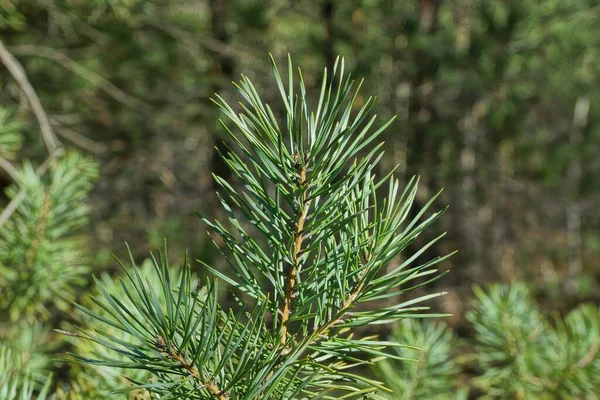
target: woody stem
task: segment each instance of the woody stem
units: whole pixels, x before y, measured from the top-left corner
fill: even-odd
[[[280,342],[281,346],[285,346],[287,338],[288,324],[291,314],[292,301],[295,295],[298,269],[300,262],[300,254],[302,250],[304,225],[306,221],[307,209],[305,206],[307,196],[306,183],[306,167],[304,166],[299,168],[298,182],[302,191],[301,202],[298,212],[298,217],[296,223],[295,237],[292,258],[292,264],[288,276],[286,287],[286,292],[282,311],[281,330],[281,338]]]

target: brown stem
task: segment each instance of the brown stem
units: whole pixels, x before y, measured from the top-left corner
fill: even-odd
[[[40,212],[40,216],[34,237],[28,250],[26,254],[25,261],[25,265],[27,268],[31,268],[41,241],[43,235],[45,234],[52,205],[52,199],[49,193],[45,193],[43,201],[41,207]]]
[[[348,310],[354,303],[359,294],[363,287],[364,282],[363,281],[364,274],[366,270],[363,270],[359,276],[359,277],[354,288],[346,298],[339,312],[337,317],[331,320],[316,332],[315,339],[310,343],[315,343],[321,338],[327,335],[332,328],[336,325],[342,321]]]
[[[307,208],[305,206],[307,194],[306,188],[304,187],[306,183],[306,166],[299,167],[299,177],[298,182],[303,191],[300,209],[298,216],[293,253],[293,261],[288,277],[286,288],[286,294],[284,299],[284,303],[282,311],[282,325],[281,340],[280,342],[281,346],[285,346],[287,337],[288,325],[287,327],[291,312],[291,304],[294,297],[299,263],[299,259],[302,248],[303,240],[303,232],[306,219]]]
[[[17,182],[19,174],[18,173],[17,169],[6,159],[0,156],[0,168],[2,168],[9,176],[14,182]]]
[[[305,339],[311,341],[307,344],[314,344],[327,335],[332,328],[343,320],[344,316],[347,315],[348,311],[353,305],[362,289],[364,285],[363,281],[366,270],[363,270],[359,275],[354,287],[351,292],[347,296],[336,317],[331,320],[312,334],[311,338]],[[266,378],[267,380],[271,378],[278,366],[269,373]],[[290,353],[289,349],[285,349],[282,355],[286,356]],[[305,340],[304,345],[300,346],[302,348],[306,346],[307,342]],[[363,266],[367,262],[362,259]],[[282,343],[285,347],[285,341],[282,340]],[[294,297],[291,295],[290,299]],[[288,288],[290,287],[288,283]]]
[[[30,83],[23,67],[20,63],[4,45],[0,39],[0,62],[5,65],[13,77],[18,83],[27,98],[38,121],[42,137],[49,151],[49,157],[36,171],[36,175],[40,176],[44,174],[52,162],[63,155],[64,151],[51,126],[47,115],[42,106],[37,94]],[[0,212],[0,227],[5,223],[16,210],[25,197],[25,190],[22,188],[6,207]]]
[[[214,380],[208,382],[204,382],[199,371],[192,363],[187,360],[185,356],[178,351],[175,347],[171,346],[168,352],[169,357],[176,361],[180,363],[181,367],[185,369],[195,378],[206,388],[214,395],[216,399],[221,400],[229,400],[229,396],[223,391],[219,387]],[[157,344],[159,348],[164,351],[165,344],[163,338],[159,337],[157,340]]]
[[[592,345],[588,352],[577,362],[576,367],[577,368],[583,368],[590,364],[594,359],[597,353],[599,352],[600,348],[600,341],[595,341]]]

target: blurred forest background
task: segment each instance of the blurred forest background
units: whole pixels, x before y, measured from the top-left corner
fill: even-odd
[[[62,146],[78,149],[99,162],[99,176],[89,198],[90,217],[85,229],[90,268],[95,274],[118,269],[110,254],[125,255],[124,240],[130,244],[136,258],[143,259],[167,237],[173,258],[181,257],[188,248],[192,257],[218,263],[219,257],[194,211],[219,216],[211,172],[227,177],[228,172],[215,151],[225,136],[217,120],[217,110],[210,100],[215,92],[235,102],[235,82],[242,73],[251,79],[270,105],[281,108],[267,53],[283,64],[288,52],[303,71],[306,84],[317,93],[323,67],[331,68],[337,55],[345,56],[346,66],[356,78],[365,78],[363,96],[377,95],[376,112],[383,117],[399,116],[387,133],[383,169],[399,164],[397,175],[405,180],[420,174],[419,206],[444,187],[437,205],[451,207],[430,234],[449,233],[428,251],[428,258],[459,250],[444,266],[452,272],[436,284],[450,293],[435,307],[455,315],[447,321],[460,332],[472,297],[471,285],[518,280],[527,282],[547,312],[563,314],[584,301],[600,302],[600,4],[594,0],[323,0],[317,1],[195,0],[0,0],[0,44],[21,63]],[[0,107],[24,136],[22,148],[12,162],[16,166],[27,158],[41,164],[49,155],[30,104],[6,67],[0,69]],[[12,183],[10,168],[0,169],[0,193]],[[1,195],[0,206],[8,204],[9,198]]]

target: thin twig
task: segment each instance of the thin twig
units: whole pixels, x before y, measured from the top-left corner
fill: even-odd
[[[217,399],[222,400],[227,400],[229,399],[228,395],[223,392],[215,382],[203,382],[200,375],[199,370],[188,361],[180,354],[174,351],[169,354],[173,359],[179,362],[181,366],[185,369],[195,378],[201,381],[203,386],[207,388]]]
[[[25,198],[26,192],[24,188],[22,188],[6,207],[2,211],[0,214],[0,229],[17,209],[21,203]],[[64,150],[61,148],[57,148],[46,160],[36,171],[36,176],[41,176],[45,174],[52,162],[64,154]]]
[[[60,143],[53,131],[48,118],[35,91],[31,85],[23,68],[19,61],[11,54],[0,40],[0,60],[7,68],[14,78],[19,84],[23,92],[26,96],[32,107],[40,126],[42,136],[50,154],[52,154],[61,147]]]
[[[261,61],[251,53],[246,51],[242,48],[236,47],[218,40],[211,38],[207,35],[201,35],[178,28],[172,25],[166,24],[161,21],[147,20],[145,24],[168,34],[190,47],[194,49],[201,47],[207,50],[224,55],[234,57],[238,59],[244,57],[252,62],[256,66],[262,68],[264,66]]]
[[[129,107],[145,113],[151,113],[152,107],[143,101],[127,94],[105,78],[83,66],[63,53],[52,48],[43,46],[33,45],[20,45],[11,47],[12,53],[27,56],[36,56],[45,58],[54,61],[68,70],[97,86],[115,100]]]
[[[35,256],[44,235],[45,235],[48,223],[49,216],[52,209],[53,202],[50,193],[46,192],[44,196],[40,211],[39,218],[36,222],[35,231],[30,245],[25,255],[25,262],[24,264],[25,270],[29,270],[33,265],[35,258]]]
[[[423,365],[426,361],[426,355],[425,351],[422,347],[419,352],[419,357],[417,361],[417,367],[414,375],[410,382],[408,399],[412,400],[416,398],[417,391],[418,385],[422,380],[421,374]]]
[[[105,145],[92,140],[84,136],[72,129],[64,125],[56,119],[50,118],[51,122],[55,127],[56,132],[61,136],[66,139],[70,141],[77,146],[92,153],[97,154],[103,154],[108,150],[108,146]]]
[[[314,335],[315,339],[310,343],[313,344],[320,340],[319,339],[324,337],[328,335],[331,329],[336,325],[342,322],[345,315],[347,315],[349,310],[353,307],[355,302],[362,290],[364,285],[364,277],[366,273],[366,269],[363,269],[358,278],[353,289],[347,296],[345,300],[338,313],[336,318],[333,318],[328,322],[321,328],[317,330],[316,334]]]
[[[72,113],[70,114],[55,114],[49,115],[51,121],[54,125],[54,121],[62,125],[70,125],[79,124],[83,122],[84,122],[84,120],[80,113]]]
[[[56,332],[56,333],[68,336],[75,337],[83,339],[89,339],[88,337],[76,332],[73,332],[60,329],[52,329],[52,331]]]
[[[7,160],[4,158],[0,156],[0,168],[4,169],[13,181],[16,182],[18,178],[18,172],[14,166]]]
[[[156,344],[160,351],[166,353],[171,358],[179,363],[181,367],[185,369],[206,388],[219,400],[228,400],[229,398],[228,394],[221,390],[217,383],[213,380],[206,382],[202,377],[199,370],[173,345],[168,346],[163,337],[159,336],[157,338]]]
[[[590,348],[582,358],[576,363],[575,367],[580,369],[585,367],[591,363],[594,359],[600,349],[600,341],[595,341]]]

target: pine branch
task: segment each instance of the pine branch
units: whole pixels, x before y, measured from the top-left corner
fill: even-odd
[[[73,152],[69,152],[57,162],[52,163],[50,158],[36,170],[28,161],[19,172],[15,183],[5,191],[11,200],[0,216],[0,239],[6,246],[0,247],[0,278],[4,283],[0,307],[6,308],[12,321],[26,318],[38,320],[48,318],[50,314],[48,305],[66,311],[75,294],[75,287],[83,281],[83,276],[87,271],[85,254],[82,250],[84,236],[77,236],[77,232],[87,221],[88,208],[84,201],[97,174],[97,169],[94,162]],[[48,179],[41,179],[41,173],[50,170]]]
[[[477,360],[484,374],[474,379],[474,384],[491,395],[507,394],[523,398],[533,396],[544,398],[588,398],[600,384],[600,358],[597,353],[600,346],[600,309],[593,305],[583,305],[573,310],[562,320],[556,320],[555,328],[551,326],[535,303],[529,290],[524,284],[516,283],[511,285],[491,285],[485,293],[479,286],[475,288],[476,300],[474,310],[466,316],[472,322],[477,333]]]
[[[592,363],[597,356],[597,355],[600,350],[600,338],[597,339],[592,345],[589,349],[587,353],[575,364],[575,368],[580,369],[584,368]]]
[[[25,188],[21,188],[15,197],[12,198],[8,205],[4,208],[0,214],[0,228],[9,220],[12,215],[18,208],[22,202],[25,198],[26,194]],[[35,172],[38,177],[40,177],[44,175],[52,163],[57,159],[61,157],[65,153],[61,148],[54,153],[49,156],[36,170]]]
[[[238,112],[217,95],[215,101],[232,127],[222,122],[234,146],[219,153],[241,185],[214,175],[221,192],[216,194],[228,217],[227,224],[200,216],[221,240],[217,247],[230,269],[224,272],[203,263],[207,270],[233,287],[238,305],[235,313],[219,308],[216,281],[206,285],[207,297],[195,297],[189,283],[189,266],[186,262],[178,290],[173,290],[165,256],[154,262],[161,278],[159,286],[145,283],[133,261],[133,274],[124,269],[128,282],[122,288],[129,301],[122,303],[99,284],[108,318],[83,307],[85,313],[133,336],[136,340],[123,340],[104,332],[87,333],[90,339],[128,358],[81,359],[94,365],[144,368],[156,376],[161,384],[139,385],[157,393],[200,399],[220,399],[253,400],[259,398],[293,399],[303,396],[331,399],[330,388],[340,389],[349,400],[384,388],[377,382],[348,372],[348,368],[371,363],[389,354],[383,350],[398,345],[372,336],[358,337],[352,330],[372,324],[385,324],[412,316],[432,316],[421,303],[445,293],[432,293],[381,309],[352,310],[359,303],[367,304],[394,295],[403,294],[443,276],[434,266],[448,257],[439,257],[420,265],[410,265],[440,238],[436,238],[392,270],[384,268],[443,213],[425,214],[435,198],[408,220],[418,186],[414,178],[403,191],[391,172],[378,179],[373,172],[382,156],[382,142],[367,150],[393,119],[371,132],[376,116],[368,116],[376,100],[370,98],[356,111],[354,104],[359,92],[345,71],[343,59],[336,62],[329,80],[326,71],[317,106],[311,110],[301,71],[294,80],[294,70],[288,57],[288,81],[285,85],[274,61],[273,70],[285,111],[283,126],[246,76],[236,85],[243,99]],[[156,337],[164,357],[156,358]],[[378,195],[387,186],[387,195],[382,201]],[[176,380],[180,376],[194,379]]]
[[[316,344],[318,340],[322,338],[327,336],[332,328],[336,325],[342,322],[345,316],[349,315],[349,311],[354,305],[357,299],[363,288],[364,273],[367,271],[363,270],[358,278],[354,289],[349,293],[344,302],[338,311],[337,316],[333,318],[319,329],[315,335],[314,334],[315,339],[310,344]]]
[[[167,352],[169,356],[180,364],[182,368],[186,369],[193,377],[199,381],[202,386],[208,388],[213,395],[219,400],[228,400],[229,396],[223,391],[219,387],[214,381],[204,382],[199,371],[191,362],[186,359],[185,355],[179,352],[172,344],[167,351],[164,338],[159,336],[157,347],[163,351]]]
[[[373,367],[394,392],[389,395],[389,399],[418,399],[425,398],[449,400],[466,399],[466,395],[460,395],[461,390],[457,390],[458,379],[460,372],[455,358],[456,336],[443,322],[436,322],[412,320],[404,320],[395,328],[392,340],[402,343],[409,343],[410,346],[399,347],[393,348],[401,361],[387,360],[377,364]]]
[[[38,248],[45,234],[46,228],[47,227],[49,214],[52,208],[52,198],[46,191],[43,198],[39,214],[39,218],[36,223],[30,247],[27,250],[25,256],[25,268],[29,269],[33,267],[33,262],[37,254]]]

